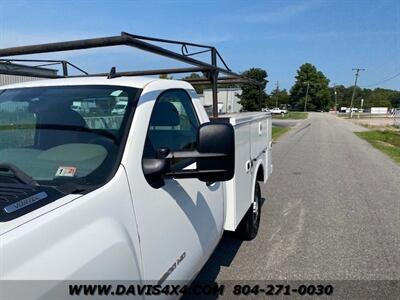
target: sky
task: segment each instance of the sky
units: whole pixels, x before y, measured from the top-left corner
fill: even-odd
[[[135,34],[213,45],[218,49],[231,69],[238,72],[254,67],[264,68],[268,73],[268,90],[273,89],[279,80],[279,87],[290,89],[295,80],[296,72],[300,65],[306,62],[312,63],[330,79],[330,85],[341,84],[348,86],[354,83],[354,67],[366,68],[360,73],[359,86],[374,88],[378,86],[400,90],[400,75],[388,81],[400,72],[400,1],[376,0],[310,0],[284,1],[254,0],[250,1],[168,0],[126,1],[118,0],[42,1],[0,0],[0,48],[77,39],[116,35],[123,31]],[[125,47],[107,48],[29,56],[33,58],[66,59],[91,72],[108,72],[113,65],[119,70],[140,70],[152,68],[175,67],[183,65],[166,59]],[[200,56],[203,60],[209,57]]]

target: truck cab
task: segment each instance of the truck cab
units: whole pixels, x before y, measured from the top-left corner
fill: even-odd
[[[191,281],[201,269],[221,239],[224,230],[238,231],[245,239],[254,238],[258,229],[261,196],[257,182],[265,182],[272,171],[270,161],[270,125],[267,114],[222,120],[211,122],[192,86],[188,82],[140,77],[121,77],[110,79],[103,77],[88,77],[37,81],[2,87],[0,91],[0,107],[7,106],[9,112],[0,114],[0,250],[1,261],[0,279],[85,280],[128,280],[153,281],[161,284],[171,280]],[[106,104],[97,105],[101,111],[95,119],[72,109],[71,104],[78,98],[103,99],[116,94],[127,98],[125,112],[117,117],[112,114],[112,104],[105,110]],[[240,194],[237,188],[245,182],[247,194]],[[239,145],[256,145],[252,151]],[[241,151],[240,157],[234,154]]]

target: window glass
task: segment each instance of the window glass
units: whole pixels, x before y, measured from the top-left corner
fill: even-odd
[[[111,95],[87,98],[78,98],[74,100],[71,106],[71,109],[80,114],[86,121],[87,127],[91,129],[118,130],[120,127],[128,105],[128,96],[126,91],[120,90],[116,90],[109,94]],[[117,95],[119,96],[112,96]]]
[[[28,110],[29,104],[28,102],[21,102],[5,101],[0,103],[0,136],[1,140],[0,145],[0,149],[6,147],[28,147],[34,145],[36,117],[34,113]]]
[[[170,90],[162,94],[157,101],[154,107],[151,118],[144,153],[144,158],[155,158],[158,149],[163,148],[167,148],[172,151],[189,150],[196,150],[197,130],[199,126],[199,122],[190,97],[184,90]],[[188,159],[180,159],[171,163],[174,168],[181,168],[191,163],[194,160]]]
[[[139,91],[133,88],[113,86],[57,86],[53,87],[37,87],[0,90],[0,163],[15,166],[40,183],[55,186],[69,182],[76,182],[87,185],[100,184],[109,176],[117,162],[117,156],[130,112],[133,108],[133,101]],[[0,183],[11,180],[9,172],[0,172]]]

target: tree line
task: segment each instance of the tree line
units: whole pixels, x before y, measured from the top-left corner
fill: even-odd
[[[289,92],[287,90],[278,88],[273,89],[270,95],[266,95],[266,104],[268,107],[275,106],[278,102],[278,105],[289,105],[294,109],[303,110],[306,96],[307,84],[309,88],[307,100],[307,110],[322,110],[327,111],[333,108],[337,105],[337,110],[341,107],[349,107],[354,87],[353,85],[347,87],[343,85],[329,86],[330,80],[320,71],[313,65],[309,63],[305,63],[299,67],[297,71],[296,80]],[[372,107],[383,107],[396,108],[400,107],[400,91],[393,90],[389,89],[379,88],[372,89],[356,87],[355,97],[353,106],[360,108],[362,98],[363,100],[363,108],[368,109]]]
[[[304,110],[305,105],[308,111],[319,110],[327,111],[333,108],[337,103],[337,110],[341,107],[349,107],[353,91],[354,86],[350,86],[338,85],[334,87],[330,85],[330,80],[320,71],[313,64],[306,63],[300,66],[295,77],[295,82],[289,91],[285,89],[281,89],[278,85],[268,94],[265,90],[268,81],[268,76],[267,71],[260,68],[252,68],[242,73],[243,76],[257,80],[262,83],[261,89],[257,86],[250,84],[241,84],[242,94],[240,97],[240,103],[246,111],[254,111],[259,110],[261,98],[261,106],[271,108],[278,106],[287,106],[294,110]],[[363,108],[367,109],[371,107],[400,107],[400,91],[388,89],[378,88],[372,89],[356,87],[355,97],[353,107],[360,107],[361,103],[361,99],[364,99]],[[202,93],[203,89],[211,87],[208,85],[195,87],[198,93]],[[196,73],[189,75],[189,78],[201,77]]]

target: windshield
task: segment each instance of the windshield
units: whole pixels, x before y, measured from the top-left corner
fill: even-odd
[[[41,87],[0,90],[0,164],[13,165],[37,182],[44,185],[58,186],[70,182],[86,185],[96,185],[104,183],[119,162],[118,155],[130,113],[133,109],[133,103],[138,93],[138,89],[112,86],[62,86],[58,87]],[[17,179],[6,170],[0,170],[0,183],[14,183]],[[117,115],[111,113],[117,104],[118,97],[126,97],[127,101],[124,107],[117,107],[125,111]]]

